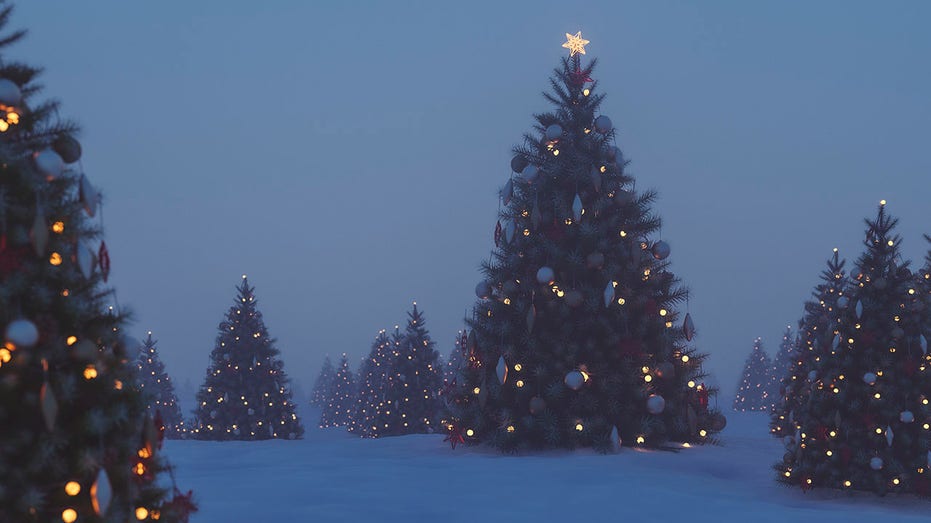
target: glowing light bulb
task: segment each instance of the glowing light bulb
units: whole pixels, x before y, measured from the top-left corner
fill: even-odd
[[[57,252],[52,252],[49,258],[49,263],[54,266],[58,266],[62,264],[63,260],[61,255]]]
[[[474,436],[474,430],[470,428],[466,430],[466,435],[470,437]]]
[[[64,490],[68,496],[75,496],[80,493],[81,487],[79,483],[75,481],[70,481],[65,484]]]
[[[577,423],[575,426],[575,430],[581,432],[584,428],[582,424],[583,423]]]
[[[57,222],[54,222],[51,228],[54,233],[60,234],[64,232],[65,227],[64,222],[60,221],[55,221]]]
[[[135,511],[135,516],[139,521],[144,520],[148,517],[149,513],[149,511],[144,507],[137,507]]]
[[[95,378],[99,375],[96,369],[93,365],[89,365],[83,370],[83,375],[85,379],[90,380]]]
[[[73,523],[77,518],[77,512],[71,508],[66,508],[62,513],[61,518],[64,523]]]

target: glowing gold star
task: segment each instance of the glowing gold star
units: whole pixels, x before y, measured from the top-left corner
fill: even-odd
[[[570,57],[571,57],[577,54],[586,54],[584,46],[591,42],[581,37],[581,30],[575,35],[573,35],[566,33],[567,42],[563,43],[561,46],[570,50]]]

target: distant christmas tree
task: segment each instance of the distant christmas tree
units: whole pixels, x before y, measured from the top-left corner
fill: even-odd
[[[101,523],[144,519],[155,513],[166,523],[186,522],[193,507],[190,496],[175,489],[173,500],[164,473],[169,464],[160,451],[162,441],[137,384],[135,369],[129,362],[138,346],[125,338],[126,315],[110,306],[116,302],[114,290],[107,286],[110,264],[103,236],[98,193],[83,173],[77,125],[63,119],[60,103],[41,99],[40,68],[17,61],[7,53],[11,45],[21,41],[26,31],[8,30],[12,6],[0,0],[0,335],[0,510],[0,521],[7,523],[60,522]],[[94,157],[106,157],[106,149]]]
[[[835,248],[832,257],[827,260],[826,268],[821,274],[821,280],[812,293],[813,300],[807,301],[804,306],[804,316],[799,322],[798,332],[791,355],[791,363],[783,375],[777,375],[778,387],[775,407],[772,414],[770,424],[771,432],[776,438],[796,434],[795,413],[801,405],[807,403],[811,385],[809,375],[815,365],[815,359],[820,352],[819,341],[828,332],[832,332],[834,328],[837,304],[843,295],[846,280],[844,270],[845,260],[839,258],[838,252]]]
[[[770,359],[764,349],[760,338],[755,338],[752,350],[745,363],[742,378],[735,396],[733,408],[737,411],[772,411],[774,401],[772,395],[774,378],[773,377],[773,367]]]
[[[200,439],[217,440],[258,440],[274,438],[294,439],[302,437],[304,430],[296,413],[288,378],[284,371],[279,351],[267,330],[261,313],[258,309],[254,290],[244,275],[238,289],[237,297],[219,326],[215,346],[210,355],[210,363],[204,383],[197,395],[197,404],[193,426],[193,436]]]
[[[439,408],[439,395],[442,379],[437,363],[438,354],[426,328],[424,316],[415,303],[408,315],[408,320],[404,335],[400,339],[400,347],[392,352],[385,390],[385,401],[376,411],[374,424],[377,428],[376,437],[433,432],[438,424]]]
[[[787,325],[784,332],[778,349],[776,354],[773,358],[773,367],[772,371],[773,381],[773,390],[770,391],[770,396],[776,400],[780,397],[779,387],[781,378],[789,372],[792,367],[794,362],[795,342],[796,335],[793,332],[792,325]]]
[[[136,362],[139,386],[148,402],[147,411],[155,420],[159,420],[164,428],[164,435],[171,440],[186,436],[186,430],[173,384],[160,358],[156,347],[157,341],[152,338],[152,332],[149,331],[137,358]]]
[[[580,54],[583,41],[580,34],[567,38],[571,55],[554,71],[546,97],[554,111],[535,115],[535,123],[511,162],[513,174],[500,192],[502,202],[491,260],[483,265],[484,280],[476,286],[478,301],[469,320],[469,367],[460,373],[450,435],[451,441],[486,442],[509,453],[527,449],[591,447],[607,451],[622,445],[660,447],[671,441],[697,443],[709,441],[725,425],[725,418],[708,405],[715,391],[702,385],[704,355],[688,344],[695,332],[691,316],[679,316],[689,294],[669,268],[669,245],[658,238],[662,222],[651,207],[657,196],[653,191],[637,192],[622,153],[615,144],[615,127],[599,109],[604,98],[591,78],[596,61],[582,67]]]
[[[806,489],[827,487],[870,491],[882,495],[888,492],[913,493],[931,497],[928,463],[931,444],[927,400],[931,387],[927,341],[922,332],[928,325],[928,298],[916,290],[916,279],[900,256],[900,237],[893,231],[898,221],[888,215],[883,201],[876,218],[867,221],[866,250],[858,259],[843,300],[835,311],[837,322],[833,330],[821,334],[815,346],[817,352],[810,378],[811,388],[808,400],[799,406],[794,415],[798,428],[787,442],[787,451],[782,462],[776,465],[779,481]]]
[[[345,426],[350,425],[353,408],[353,400],[355,393],[353,382],[353,374],[348,361],[348,356],[344,353],[341,358],[331,390],[331,394],[322,412],[319,426],[323,428]]]
[[[330,358],[327,354],[324,361],[320,372],[314,386],[310,403],[312,407],[323,408],[326,404],[335,380],[335,371]]]
[[[348,430],[362,437],[378,437],[378,428],[374,423],[376,410],[383,404],[389,365],[389,355],[392,350],[392,343],[384,329],[376,335],[369,354],[363,361],[356,378],[356,394],[353,404],[353,410]]]

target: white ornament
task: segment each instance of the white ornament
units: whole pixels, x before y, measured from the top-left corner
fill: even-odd
[[[856,304],[855,309],[856,315],[858,319],[862,319],[863,311],[863,307],[862,300],[858,300]]]
[[[583,206],[579,194],[576,194],[573,203],[572,207],[573,213],[573,217],[576,222],[580,221],[582,216],[583,210]]]
[[[615,289],[613,281],[609,281],[606,286],[604,290],[603,295],[605,307],[609,307],[614,301],[615,295]]]
[[[610,442],[613,450],[616,452],[620,450],[622,446],[622,440],[620,436],[619,437],[619,432],[616,426],[612,428],[610,436]]]
[[[508,224],[506,228],[506,242],[510,243],[515,241],[517,237],[517,227],[515,221],[511,220]]]
[[[585,381],[584,376],[581,372],[577,370],[573,370],[566,374],[564,381],[567,387],[573,390],[579,390],[583,385]]]
[[[102,467],[90,489],[90,495],[93,509],[97,515],[101,516],[105,515],[113,498],[112,487],[107,473]]]
[[[87,215],[91,217],[95,216],[99,198],[99,193],[95,187],[90,183],[86,175],[82,174],[79,183],[79,198]]]
[[[836,350],[840,347],[841,339],[840,334],[836,334],[833,339],[832,344],[832,350]]]
[[[490,283],[484,280],[478,283],[475,288],[475,292],[477,297],[481,299],[487,299],[491,296],[492,292],[492,287]]]
[[[886,439],[889,446],[891,447],[893,443],[894,438],[894,434],[892,428],[891,430],[891,426],[887,426],[885,434]]]
[[[665,401],[663,397],[659,395],[655,394],[651,394],[648,398],[646,403],[648,412],[652,414],[657,415],[663,412],[665,408]]]
[[[670,247],[667,242],[662,241],[658,241],[653,245],[651,250],[653,257],[657,260],[664,260],[669,256],[671,251]]]
[[[86,279],[90,279],[93,275],[94,269],[96,265],[96,257],[91,249],[83,242],[79,242],[77,248],[77,259],[79,268]]]
[[[521,179],[526,183],[530,184],[534,182],[540,174],[540,169],[533,165],[528,165],[521,173]]]
[[[919,344],[924,354],[927,354],[928,350],[928,341],[924,335],[925,334],[921,334],[919,337]]]
[[[60,176],[64,171],[66,166],[60,155],[51,149],[45,149],[34,154],[34,161],[37,169],[47,180],[51,180]]]
[[[22,92],[18,85],[9,79],[0,79],[0,103],[9,107],[15,107],[20,105],[22,101]]]
[[[902,411],[900,414],[900,421],[907,424],[914,422],[914,414],[910,411],[905,410],[907,411]]]
[[[596,131],[602,134],[608,133],[613,127],[612,123],[609,117],[605,115],[601,115],[596,118],[594,122],[594,127]]]
[[[542,266],[537,272],[536,277],[538,282],[542,284],[552,284],[555,280],[555,275],[553,269],[547,266]]]
[[[562,137],[563,131],[562,127],[558,124],[552,124],[546,128],[545,133],[545,137],[547,141],[553,141],[557,140]]]
[[[869,463],[872,470],[882,470],[884,463],[881,457],[876,456],[872,458],[871,458]]]
[[[496,371],[498,379],[501,384],[505,384],[507,379],[508,373],[508,367],[503,357],[504,356],[500,356],[497,364]]]
[[[869,385],[873,385],[877,382],[877,377],[876,373],[868,372],[864,374],[863,379],[864,383],[865,383]]]
[[[5,334],[6,340],[12,343],[17,348],[26,348],[31,347],[37,343],[39,336],[38,330],[34,323],[26,319],[18,319],[9,323],[6,329]]]

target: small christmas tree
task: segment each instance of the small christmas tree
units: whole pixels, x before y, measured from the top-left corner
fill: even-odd
[[[426,327],[423,314],[414,302],[412,310],[408,314],[408,321],[403,336],[395,336],[396,349],[392,351],[385,388],[384,401],[376,411],[374,424],[377,428],[376,436],[388,436],[421,433],[432,433],[437,425],[439,412],[439,395],[442,380],[437,363],[438,353]]]
[[[704,355],[688,344],[695,332],[691,315],[679,316],[689,294],[669,268],[669,245],[658,238],[662,221],[651,208],[657,194],[636,191],[623,154],[615,144],[615,129],[610,119],[599,111],[605,95],[598,94],[592,78],[595,60],[582,67],[583,38],[567,34],[570,54],[554,72],[546,98],[555,109],[535,116],[536,122],[511,162],[513,174],[500,191],[502,202],[491,261],[483,265],[484,280],[475,287],[478,300],[468,321],[468,366],[458,375],[450,441],[486,442],[509,453],[527,449],[591,447],[607,451],[622,445],[660,447],[671,441],[697,443],[709,441],[725,425],[725,418],[708,405],[715,392],[702,385]]]
[[[817,352],[809,379],[810,393],[808,400],[799,406],[794,416],[798,428],[787,442],[787,451],[782,462],[776,465],[779,481],[806,489],[822,487],[871,491],[881,495],[890,492],[905,492],[931,496],[931,482],[928,478],[930,438],[927,428],[929,420],[928,395],[931,391],[931,375],[923,330],[928,324],[927,297],[916,291],[916,279],[900,256],[900,237],[893,232],[898,221],[888,215],[883,200],[875,220],[867,220],[866,250],[858,259],[847,290],[836,308],[834,329],[821,333],[815,345]]]
[[[353,409],[355,392],[353,384],[353,374],[348,361],[348,356],[344,353],[341,358],[335,377],[330,396],[322,412],[319,426],[323,428],[345,426],[350,425]]]
[[[353,405],[351,420],[348,430],[362,437],[378,437],[378,428],[374,423],[376,410],[384,403],[385,387],[389,366],[389,357],[392,347],[392,343],[384,329],[379,331],[374,340],[369,354],[363,361],[356,378],[356,395]]]
[[[762,340],[757,337],[754,341],[752,350],[745,363],[742,378],[735,396],[733,407],[735,411],[771,411],[773,407],[773,367],[770,359],[762,345]]]
[[[106,285],[110,264],[103,236],[98,194],[83,172],[77,126],[62,119],[58,102],[40,100],[39,69],[8,57],[8,48],[23,38],[25,31],[6,31],[13,7],[0,0],[0,253],[0,435],[0,522],[66,522],[97,523],[143,519],[155,514],[164,522],[186,522],[193,509],[190,495],[174,490],[174,498],[169,502],[163,473],[169,465],[160,451],[162,440],[137,384],[134,366],[129,363],[139,346],[128,342],[124,334],[126,315],[110,305],[116,302],[114,291]]]
[[[211,353],[205,381],[197,395],[193,435],[199,439],[220,440],[258,440],[274,438],[296,439],[302,437],[304,430],[296,413],[288,378],[284,371],[279,352],[268,332],[261,313],[258,309],[254,289],[243,274],[234,303],[227,312],[225,320],[219,324],[215,346]]]
[[[795,338],[797,337],[793,332],[791,325],[787,325],[784,332],[778,349],[773,361],[773,367],[772,371],[773,381],[773,390],[769,392],[771,397],[778,401],[780,395],[779,390],[780,379],[789,372],[793,364],[795,348]]]
[[[157,341],[152,338],[152,332],[149,331],[137,358],[136,363],[139,386],[148,402],[147,411],[155,420],[160,420],[165,436],[172,440],[186,436],[186,429],[173,385],[160,358],[156,347]]]
[[[835,309],[844,292],[845,283],[844,270],[845,260],[839,258],[838,251],[835,247],[832,257],[827,260],[826,267],[821,274],[821,280],[812,293],[813,300],[807,301],[804,306],[804,316],[799,322],[798,334],[792,351],[790,364],[782,376],[777,375],[779,388],[770,423],[771,432],[776,438],[794,434],[796,430],[795,413],[799,407],[807,402],[810,390],[809,375],[815,363],[816,354],[820,353],[817,343],[824,333],[833,331],[836,313]]]
[[[320,372],[314,386],[310,403],[311,406],[322,409],[326,404],[334,384],[335,376],[335,371],[329,356],[327,355],[324,361]]]

